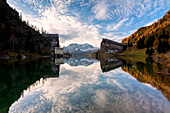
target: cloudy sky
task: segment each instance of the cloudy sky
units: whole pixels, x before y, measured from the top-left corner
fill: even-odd
[[[25,21],[29,20],[29,23],[35,25],[41,29],[42,27],[49,33],[55,33],[60,35],[60,40],[61,46],[66,46],[71,43],[88,43],[93,45],[99,47],[101,42],[102,38],[106,38],[117,41],[121,42],[121,40],[128,36],[132,33],[136,31],[140,27],[149,25],[161,18],[170,8],[170,0],[6,0],[10,5],[22,14]]]

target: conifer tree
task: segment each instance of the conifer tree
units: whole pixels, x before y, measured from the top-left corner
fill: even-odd
[[[147,48],[146,53],[147,54],[149,54],[149,50],[150,52],[149,48]]]
[[[140,38],[138,42],[137,43],[137,48],[140,49],[144,48],[144,38]]]
[[[165,39],[167,39],[167,41],[170,37],[169,36],[169,32],[167,30]]]
[[[166,53],[169,49],[169,44],[167,40],[162,40],[164,41],[160,41],[157,49],[158,53]]]
[[[149,54],[149,55],[153,55],[154,51],[155,52],[153,48],[151,47]]]
[[[164,53],[168,51],[169,49],[169,44],[167,40],[164,40],[163,44],[164,46]]]
[[[160,39],[159,44],[157,50],[158,53],[162,53],[163,49],[162,51],[163,47],[163,44],[161,40]]]
[[[146,47],[152,47],[153,45],[153,43],[155,39],[154,35],[153,34],[149,36],[146,42]]]
[[[147,54],[150,56],[153,55],[154,51],[155,52],[153,48],[149,49],[150,48],[147,48],[146,53]]]
[[[132,41],[131,43],[129,39],[128,42],[128,47],[132,47],[133,46]]]

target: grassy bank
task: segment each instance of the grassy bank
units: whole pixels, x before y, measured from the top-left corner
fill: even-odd
[[[0,56],[0,60],[3,62],[4,61],[8,64],[12,64],[18,62],[22,63],[25,62],[29,62],[35,60],[33,61],[43,58],[51,57],[49,56],[41,55],[37,53],[33,53],[22,50],[21,50],[17,52],[11,51],[9,51],[1,52]]]
[[[98,59],[103,58],[111,58],[115,57],[117,58],[121,58],[127,61],[132,62],[141,62],[146,63],[146,58],[150,57],[146,54],[146,52],[147,48],[139,49],[136,47],[136,45],[135,45],[131,47],[129,47],[126,49],[127,50],[121,53],[107,54],[100,54],[100,52],[99,51],[95,53],[94,53],[97,57],[98,55]],[[170,51],[168,51],[165,53],[163,53],[159,54],[156,49],[158,48],[154,47],[153,48],[155,52],[151,57],[152,57],[154,61],[159,63],[165,66],[165,69],[166,67],[169,71],[170,69],[169,69],[170,67]]]

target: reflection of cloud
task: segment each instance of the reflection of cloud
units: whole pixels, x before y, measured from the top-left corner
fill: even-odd
[[[95,90],[94,102],[101,108],[106,108],[108,103],[106,102],[108,102],[107,98],[107,94],[105,90],[97,90],[96,92]]]
[[[19,101],[22,103],[23,101],[28,104],[27,100],[28,102],[29,98],[35,98],[35,100],[33,101],[39,102],[43,104],[48,104],[45,102],[48,101],[54,101],[49,103],[50,104],[54,104],[56,106],[63,106],[67,103],[64,103],[70,100],[67,99],[70,98],[63,95],[65,95],[75,93],[80,87],[85,86],[90,84],[94,84],[96,83],[98,79],[98,75],[100,71],[101,70],[94,70],[98,67],[100,67],[98,63],[94,63],[94,64],[89,66],[89,67],[82,66],[76,67],[72,67],[67,64],[65,64],[61,66],[61,70],[60,72],[61,74],[59,80],[58,78],[52,79],[48,79],[43,85],[43,82],[39,82],[35,83],[37,85],[32,85],[34,86],[30,87],[31,91],[25,91],[24,96],[24,100],[22,97]],[[25,104],[21,104],[21,105],[14,104],[14,108],[22,108],[22,109],[27,111],[31,110],[27,108],[37,109],[36,108],[36,106],[26,107],[25,108]],[[37,108],[39,110],[41,110],[42,107],[40,103]],[[37,97],[36,93],[37,94],[43,95],[39,97]],[[30,103],[34,105],[34,102],[30,102]],[[69,106],[70,102],[66,104]],[[45,101],[43,101],[44,99],[45,97]],[[32,96],[32,97],[29,96],[33,95]],[[58,103],[55,103],[56,102]]]
[[[42,79],[33,84],[28,90],[24,91],[24,96],[25,97],[21,98],[10,107],[11,112],[60,112],[91,112],[95,113],[112,112],[136,112],[140,113],[147,112],[160,112],[169,113],[168,107],[170,107],[169,103],[163,96],[160,92],[141,83],[134,79],[130,79],[130,75],[124,72],[119,68],[106,73],[102,73],[99,63],[95,63],[87,67],[83,66],[73,67],[67,64],[61,65],[60,78],[49,78],[44,80]]]
[[[120,83],[117,81],[113,79],[109,79],[108,78],[107,83],[112,84],[113,84],[117,85],[120,89],[124,90],[128,90],[122,86],[121,83]]]
[[[156,88],[149,84],[145,83],[142,83],[149,87],[156,90]]]

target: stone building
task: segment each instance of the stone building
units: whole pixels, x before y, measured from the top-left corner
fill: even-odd
[[[63,57],[64,52],[63,48],[55,47],[55,53],[56,57]]]
[[[100,53],[107,53],[105,54],[114,53],[121,53],[123,49],[123,45],[120,43],[107,39],[103,39],[101,43],[100,49]]]
[[[59,47],[59,35],[57,34],[43,34],[43,36],[47,38],[49,42],[50,40],[51,44],[51,51],[54,52],[55,51],[55,47]]]
[[[44,34],[42,35],[48,39],[48,41],[52,42],[51,43],[51,51],[52,55],[53,55],[57,57],[63,57],[63,53],[64,54],[63,48],[60,48],[59,39],[59,35],[57,34]]]

